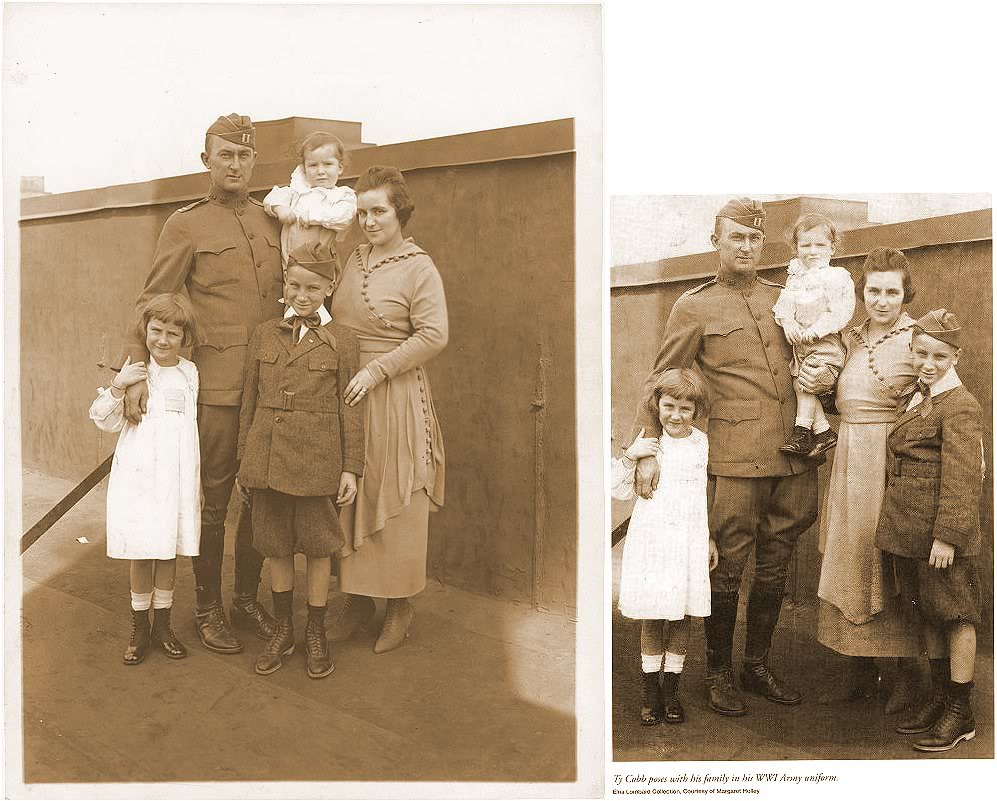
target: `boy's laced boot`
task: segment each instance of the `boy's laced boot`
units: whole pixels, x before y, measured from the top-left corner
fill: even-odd
[[[179,641],[171,627],[171,607],[153,609],[152,639],[160,645],[167,656],[173,659],[180,659],[187,656],[188,652],[183,643]]]
[[[922,661],[915,657],[900,657],[897,661],[897,677],[884,709],[885,714],[890,715],[912,708],[917,704],[922,692]]]
[[[929,660],[932,684],[930,698],[910,715],[899,722],[894,731],[902,734],[920,734],[930,731],[941,716],[945,708],[946,702],[946,691],[949,678],[949,660],[945,658]]]
[[[712,592],[711,597],[711,615],[704,620],[707,648],[707,662],[706,685],[710,708],[717,713],[727,716],[743,716],[747,711],[743,696],[735,683],[732,666],[733,637],[738,605],[738,592]]]
[[[938,752],[950,750],[964,740],[968,741],[975,737],[975,724],[970,703],[970,694],[973,685],[972,681],[962,684],[950,681],[944,708],[940,716],[926,736],[914,742],[913,749],[925,752]]]
[[[294,650],[294,638],[292,614],[293,589],[285,591],[273,591],[272,595],[275,614],[275,632],[256,659],[255,672],[261,675],[269,675],[283,666],[283,657],[291,655]]]
[[[662,694],[664,702],[664,720],[671,725],[685,722],[684,709],[677,694],[681,673],[667,672],[662,673]]]
[[[781,588],[775,592],[755,586],[751,591],[747,607],[747,628],[745,640],[744,662],[741,676],[743,689],[763,696],[768,700],[785,705],[796,705],[802,702],[801,694],[787,685],[772,672],[766,662],[772,635],[778,621],[784,594]]]
[[[326,677],[334,671],[334,664],[329,650],[324,623],[326,611],[326,606],[317,607],[309,604],[305,636],[307,671],[309,678],[318,679]]]
[[[334,621],[328,634],[328,640],[335,643],[343,642],[349,639],[358,631],[364,631],[369,625],[375,614],[376,608],[373,599],[367,596],[347,594],[345,603]]]
[[[811,429],[800,426],[794,426],[794,430],[793,434],[785,444],[779,447],[780,452],[790,455],[805,457],[809,455],[814,448],[815,444],[815,439]]]
[[[132,630],[129,644],[123,656],[123,662],[128,665],[140,664],[144,659],[151,641],[151,632],[148,609],[138,610],[132,609]]]
[[[407,598],[392,598],[387,600],[387,610],[383,627],[373,649],[376,654],[389,652],[400,647],[408,636],[409,627],[414,616],[414,607]]]
[[[833,429],[830,428],[823,432],[813,435],[814,447],[806,454],[808,458],[815,459],[835,447],[839,438]]]
[[[659,670],[651,672],[642,672],[642,679],[640,703],[640,719],[641,725],[648,726],[659,725],[664,713],[661,689],[659,681]]]

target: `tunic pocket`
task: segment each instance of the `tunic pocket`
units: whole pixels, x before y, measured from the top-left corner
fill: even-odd
[[[228,390],[241,388],[247,340],[247,330],[245,325],[221,325],[204,328],[203,341],[193,348],[194,361],[200,373],[202,390]]]
[[[710,412],[709,429],[710,455],[717,462],[731,463],[750,462],[758,458],[760,403],[756,401],[719,400]]]
[[[743,325],[727,322],[717,321],[704,326],[704,340],[703,353],[705,358],[715,366],[730,366],[747,364],[748,360],[745,355],[751,342],[750,336],[747,330]]]
[[[195,250],[194,267],[190,274],[191,281],[202,288],[208,289],[235,283],[239,280],[238,275],[233,273],[233,263],[232,259],[236,245],[232,243],[208,243],[198,245]]]
[[[938,436],[938,425],[932,426],[908,426],[903,435],[906,442],[933,439]]]

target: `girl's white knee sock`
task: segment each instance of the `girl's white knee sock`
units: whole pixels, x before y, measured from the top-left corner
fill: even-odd
[[[139,593],[131,592],[131,606],[134,611],[146,611],[150,609],[153,594],[152,592],[144,593]]]
[[[641,656],[642,671],[645,673],[655,673],[661,670],[663,655],[661,654],[651,655],[642,653]]]
[[[164,609],[172,607],[173,597],[173,590],[167,590],[155,587],[152,594],[152,604],[154,609]]]
[[[664,672],[669,673],[681,673],[683,669],[685,658],[685,654],[675,654],[667,651],[664,656]]]

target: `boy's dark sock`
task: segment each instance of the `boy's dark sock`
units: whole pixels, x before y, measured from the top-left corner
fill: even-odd
[[[968,704],[970,700],[971,692],[974,685],[973,681],[962,683],[950,679],[948,683],[948,689],[950,697]]]
[[[315,606],[309,603],[307,606],[308,622],[317,622],[324,625],[324,621],[327,609],[327,605]]]
[[[280,592],[276,591],[272,591],[274,610],[274,614],[276,618],[288,618],[292,617],[293,589]]]

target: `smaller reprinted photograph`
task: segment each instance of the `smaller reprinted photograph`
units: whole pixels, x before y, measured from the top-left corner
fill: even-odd
[[[707,195],[704,196],[614,196],[611,200],[612,753],[614,761],[856,760],[993,759],[993,499],[992,200],[987,194]]]

